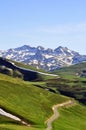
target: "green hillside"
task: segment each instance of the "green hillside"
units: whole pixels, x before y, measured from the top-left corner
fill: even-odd
[[[53,129],[51,130],[86,130],[86,106],[80,105],[81,104],[76,104],[76,105],[71,107],[65,108],[59,108],[60,115],[59,119],[54,122],[53,125]]]
[[[45,130],[47,126],[46,126],[45,122],[52,114],[52,106],[55,104],[61,103],[66,101],[69,100],[69,97],[62,96],[60,93],[64,92],[68,92],[68,94],[75,94],[76,97],[73,98],[80,99],[84,99],[85,101],[86,95],[85,97],[86,91],[86,79],[76,76],[76,72],[77,73],[81,71],[86,68],[85,67],[86,63],[81,63],[77,69],[77,65],[70,67],[75,67],[70,69],[69,70],[69,66],[65,71],[64,68],[60,70],[55,72],[56,73],[60,75],[60,77],[46,76],[42,75],[42,81],[38,82],[32,82],[24,81],[21,79],[16,77],[16,78],[2,74],[0,74],[0,107],[12,114],[17,116],[29,124],[31,125],[29,126],[25,126],[21,124],[22,123],[13,120],[6,117],[0,116],[0,130]],[[74,104],[76,105],[67,108],[63,107],[64,108],[59,108],[60,115],[59,119],[53,122],[53,129],[51,130],[58,130],[56,129],[63,130],[85,130],[86,128],[86,106],[78,103]],[[72,95],[67,95],[70,96]]]
[[[35,82],[33,86],[32,83],[28,82],[25,82],[21,80],[16,78],[16,79],[10,77],[2,74],[0,74],[0,106],[5,109],[9,112],[14,114],[15,115],[16,115],[22,119],[26,121],[35,127],[39,127],[43,128],[45,127],[44,123],[47,118],[52,114],[51,108],[54,104],[66,101],[69,99],[63,96],[54,94],[46,90],[36,87],[35,86],[36,83]]]
[[[34,66],[25,64],[21,62],[11,61],[13,60],[8,59],[7,60],[12,62],[19,67],[24,67],[22,68],[30,69],[35,71],[46,72],[44,70],[38,69]]]
[[[86,70],[86,62],[84,62],[82,63],[73,65],[68,67],[64,67],[57,70],[54,70],[53,73],[61,75],[62,77],[66,75],[67,75],[71,76],[69,75],[74,76],[78,73],[80,73],[84,70]]]
[[[23,79],[21,80],[30,81],[43,81],[47,79],[55,78],[55,76],[48,75],[48,73],[46,73],[41,70],[37,70],[37,69],[30,66],[26,65],[25,64],[13,61],[0,57],[0,73],[8,75],[15,78],[17,77]]]

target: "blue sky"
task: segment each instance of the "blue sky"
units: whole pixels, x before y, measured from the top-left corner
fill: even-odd
[[[40,45],[45,47],[46,48],[56,48],[59,46],[65,46],[69,48],[70,49],[77,51],[82,54],[86,54],[86,0],[0,0],[0,50],[5,50],[9,48],[12,48],[22,46],[22,45],[27,44],[31,46],[36,46]]]

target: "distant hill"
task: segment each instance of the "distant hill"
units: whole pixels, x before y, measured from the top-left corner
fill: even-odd
[[[22,78],[27,81],[31,81],[39,79],[38,73],[34,71],[28,70],[30,69],[25,69],[21,67],[16,66],[14,63],[9,61],[4,58],[0,58],[0,72],[4,74],[10,75],[10,76]]]
[[[77,76],[81,74],[85,69],[86,71],[86,62],[82,62],[84,63],[81,63],[69,66],[70,67],[65,67],[58,69],[57,69],[53,71],[52,72],[52,73],[62,75],[66,74],[67,75],[77,75]]]
[[[43,69],[48,71],[53,70],[57,68],[62,68],[60,67],[68,66],[79,63],[86,61],[86,55],[81,55],[77,52],[71,50],[66,47],[64,47],[60,46],[54,49],[49,48],[47,49],[43,48],[45,47],[40,46],[36,47],[32,47],[28,45],[26,45],[16,48],[9,49],[5,51],[0,51],[0,56],[5,57],[3,58],[8,58],[19,62],[23,62],[29,65],[34,66],[38,69]]]
[[[59,91],[62,95],[63,94],[67,96],[73,97],[83,103],[86,104],[86,62],[82,63],[81,63],[67,67],[62,67],[64,68],[57,69],[53,71],[52,72],[52,73],[60,75],[59,76],[59,77],[56,81],[56,79],[49,80],[47,83],[48,88],[52,88],[57,91],[55,92]]]

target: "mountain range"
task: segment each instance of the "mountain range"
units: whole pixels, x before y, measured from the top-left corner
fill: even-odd
[[[22,62],[26,64],[34,66],[39,69],[44,69],[48,71],[52,70],[66,66],[72,65],[75,64],[82,62],[86,62],[86,55],[81,55],[77,52],[71,50],[66,47],[64,47],[60,46],[54,49],[49,48],[45,49],[44,47],[40,46],[36,47],[32,47],[28,45],[26,45],[16,48],[9,49],[5,51],[0,51],[0,57],[2,57],[6,58],[20,62]]]

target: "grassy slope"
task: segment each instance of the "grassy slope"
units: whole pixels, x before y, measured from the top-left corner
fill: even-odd
[[[71,78],[73,74],[73,76],[77,74],[75,73],[79,73],[83,71],[84,70],[86,70],[86,62],[83,63],[82,63],[74,65],[68,67],[64,67],[58,70],[54,70],[54,72],[53,73],[61,75],[63,77],[65,75],[69,75],[67,76],[71,75]]]
[[[29,128],[29,130],[43,130],[45,129],[44,122],[50,116],[52,112],[50,108],[53,104],[56,104],[60,102],[63,102],[68,99],[62,97],[59,95],[53,94],[40,88],[35,87],[35,84],[45,86],[45,83],[41,83],[39,82],[37,83],[25,82],[18,79],[14,79],[8,76],[2,75],[0,73],[0,105],[7,109],[13,113],[23,117],[24,118],[28,120],[28,122],[33,122],[31,123],[35,125],[33,127],[29,127]],[[85,130],[86,128],[86,107],[78,104],[77,105],[69,108],[59,108],[60,114],[61,115],[58,121],[57,119],[53,124],[54,127],[53,130],[58,130],[56,129],[63,130]],[[78,66],[76,65],[66,68],[65,70],[64,68],[54,73],[60,74],[61,76],[66,78],[72,80],[75,78],[76,78],[76,73],[81,71],[84,69],[86,69],[86,63],[82,63]],[[27,130],[28,128],[28,127],[24,126],[20,126],[12,123],[13,122],[7,122],[8,119],[4,119],[3,123],[1,123],[2,117],[0,117],[0,130]],[[77,80],[82,80],[82,79],[81,79],[77,77],[79,79]],[[83,79],[84,80],[85,80],[84,78]]]
[[[35,67],[28,65],[25,64],[21,62],[18,62],[7,59],[9,61],[13,62],[16,66],[21,67],[26,69],[30,69],[36,71],[46,73],[50,73],[45,71],[45,70],[38,69]],[[40,79],[44,81],[45,80],[55,78],[55,76],[44,75],[42,74],[38,74],[38,77],[42,78]]]
[[[61,115],[58,120],[56,120],[53,124],[53,130],[58,130],[56,129],[61,130],[86,130],[86,106],[83,106],[79,104],[76,105],[68,108],[59,108],[60,115]]]
[[[27,68],[25,69],[30,69],[36,71],[45,72],[45,71],[40,69],[40,70],[35,67],[36,66],[27,65],[21,62],[17,62],[15,61],[9,60],[7,61],[12,61],[15,65],[19,66],[20,67]]]
[[[53,129],[51,130],[58,130],[56,129],[63,130],[85,130],[86,128],[86,110],[85,106],[83,106],[78,104],[75,106],[73,106],[69,108],[59,108],[60,116],[60,118],[53,123]],[[0,118],[0,123],[1,122],[0,126],[0,130],[16,130],[14,129],[19,130],[29,130],[27,129],[32,130],[44,130],[44,128],[37,128],[29,127],[29,128],[25,126],[20,126],[12,123],[12,121],[10,122],[6,119],[4,119]],[[1,120],[3,120],[3,124],[1,121]]]
[[[28,127],[23,125],[21,125],[17,122],[13,120],[6,117],[0,116],[0,130],[29,130],[27,129],[32,130],[40,130],[40,128],[32,127],[33,126]],[[44,130],[44,128],[41,128],[41,130]]]
[[[51,93],[40,88],[36,87],[29,82],[25,82],[18,79],[15,79],[5,75],[1,74],[0,75],[0,106],[1,106],[12,113],[21,117],[28,121],[28,122],[38,128],[43,129],[45,127],[44,124],[45,121],[52,113],[51,109],[50,109],[52,105],[68,100],[68,98],[58,95]],[[2,124],[0,124],[0,127],[2,127]],[[5,126],[7,125],[5,124],[4,124]],[[9,127],[11,127],[10,124]]]
[[[78,104],[77,105],[69,108],[60,108],[59,111],[61,116],[60,116],[59,120],[56,120],[53,124],[53,130],[58,130],[56,129],[63,130],[86,130],[86,106]],[[82,87],[86,87],[86,84],[83,84],[82,81],[86,81],[86,78],[81,78],[77,76],[76,77],[76,73],[80,73],[84,70],[86,70],[86,62],[84,63],[82,63],[67,67],[62,68],[59,70],[55,70],[54,73],[57,74],[58,74],[65,79],[70,80],[68,81],[72,81],[72,82],[69,83],[69,86],[75,85],[79,86],[78,85]],[[77,83],[73,83],[73,79],[74,80],[76,80],[79,82]]]

